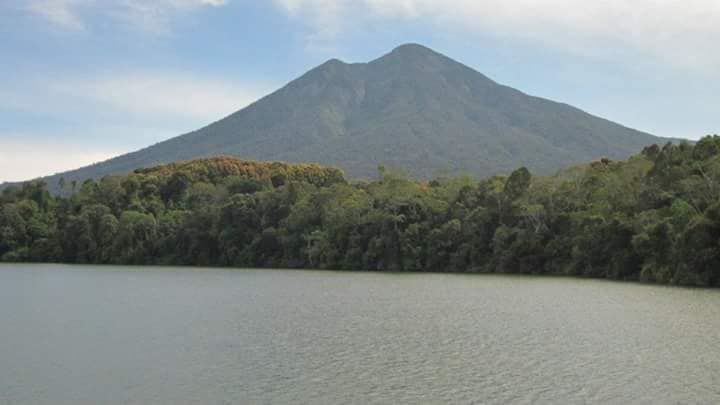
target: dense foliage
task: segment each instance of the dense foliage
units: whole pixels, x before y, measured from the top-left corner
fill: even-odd
[[[605,159],[566,170],[553,177],[532,177],[526,168],[478,182],[465,178],[417,182],[381,168],[378,181],[348,184],[339,171],[310,165],[246,162],[228,158],[208,159],[138,171],[132,175],[85,182],[68,197],[54,197],[38,182],[5,190],[0,197],[0,256],[3,261],[50,261],[80,263],[170,264],[406,271],[456,271],[512,273],[544,273],[703,286],[720,286],[720,136],[711,136],[696,143],[646,147],[641,154],[621,163]]]

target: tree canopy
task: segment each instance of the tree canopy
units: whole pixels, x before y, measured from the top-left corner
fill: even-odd
[[[524,167],[505,175],[478,181],[467,178],[442,178],[427,182],[414,180],[382,167],[375,181],[348,183],[340,170],[313,165],[250,162],[229,158],[204,159],[139,170],[129,175],[84,182],[69,196],[50,195],[41,181],[5,189],[0,196],[0,260],[10,262],[47,262],[125,264],[161,264],[254,267],[317,268],[359,270],[484,272],[568,275],[698,286],[720,286],[720,136],[707,136],[695,144],[652,145],[627,161],[600,160],[564,170],[554,176],[535,177]]]

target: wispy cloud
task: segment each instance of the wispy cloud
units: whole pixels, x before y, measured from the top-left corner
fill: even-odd
[[[716,52],[720,39],[720,3],[716,0],[612,0],[598,1],[552,0],[361,0],[354,1],[333,0],[273,0],[278,7],[294,17],[306,21],[312,32],[309,41],[321,40],[327,43],[344,31],[378,20],[423,20],[443,30],[460,30],[464,32],[489,34],[521,40],[584,55],[601,56],[609,55],[617,60],[625,53],[687,68],[700,68],[709,71],[720,69],[720,52]]]
[[[255,84],[241,84],[226,80],[219,80],[185,74],[166,72],[138,72],[96,77],[88,80],[83,78],[60,80],[50,85],[50,90],[59,96],[94,104],[98,103],[109,110],[140,116],[184,117],[195,120],[209,122],[217,119],[247,105],[263,95],[265,89]]]
[[[100,19],[108,19],[133,29],[159,34],[170,34],[174,20],[181,14],[207,7],[218,7],[226,5],[228,0],[101,0],[29,0],[26,9],[30,14],[48,21],[56,27],[64,30],[79,31],[87,29],[91,24],[93,18]]]
[[[0,90],[0,115],[11,119],[26,116],[31,118],[23,120],[28,124],[15,125],[13,131],[3,125],[8,121],[0,120],[0,181],[21,180],[79,167],[158,142],[204,126],[246,106],[266,93],[273,87],[254,84],[247,84],[185,73],[144,71],[107,74],[92,78],[60,76],[51,78],[30,78],[9,85]]]
[[[82,0],[38,0],[34,1],[30,1],[27,6],[28,11],[44,19],[59,28],[74,31],[85,30],[85,25],[80,15],[80,8],[85,5],[92,3],[92,1]]]
[[[200,75],[167,71],[110,72],[89,78],[81,76],[63,76],[36,78],[28,78],[22,82],[9,85],[1,91],[0,108],[8,110],[23,111],[65,117],[99,115],[105,120],[169,122],[189,122],[199,125],[209,123],[246,106],[268,92],[273,86],[256,83],[245,83],[208,77]]]
[[[293,17],[303,19],[311,30],[306,39],[309,47],[314,48],[327,49],[331,48],[334,41],[348,28],[346,19],[350,16],[349,11],[353,8],[347,1],[329,0],[272,0],[282,9]]]

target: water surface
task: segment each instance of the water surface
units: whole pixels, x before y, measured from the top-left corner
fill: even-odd
[[[31,265],[0,265],[0,403],[509,403],[720,403],[720,291],[661,287],[579,279],[470,275],[357,273],[271,270],[238,270]]]

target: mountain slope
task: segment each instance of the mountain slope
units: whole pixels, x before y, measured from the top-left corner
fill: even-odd
[[[626,158],[646,145],[667,141],[594,116],[567,105],[527,95],[510,87],[500,85],[470,68],[420,45],[409,44],[398,47],[390,53],[369,63],[347,64],[337,60],[329,61],[248,107],[201,129],[105,162],[62,174],[68,181],[126,172],[167,162],[219,155],[233,155],[244,159],[313,162],[340,167],[351,177],[358,178],[374,176],[378,165],[401,168],[420,178],[461,173],[482,177],[526,166],[535,172],[548,173],[570,164],[605,156],[616,159]],[[59,174],[46,179],[51,186],[58,182]]]

